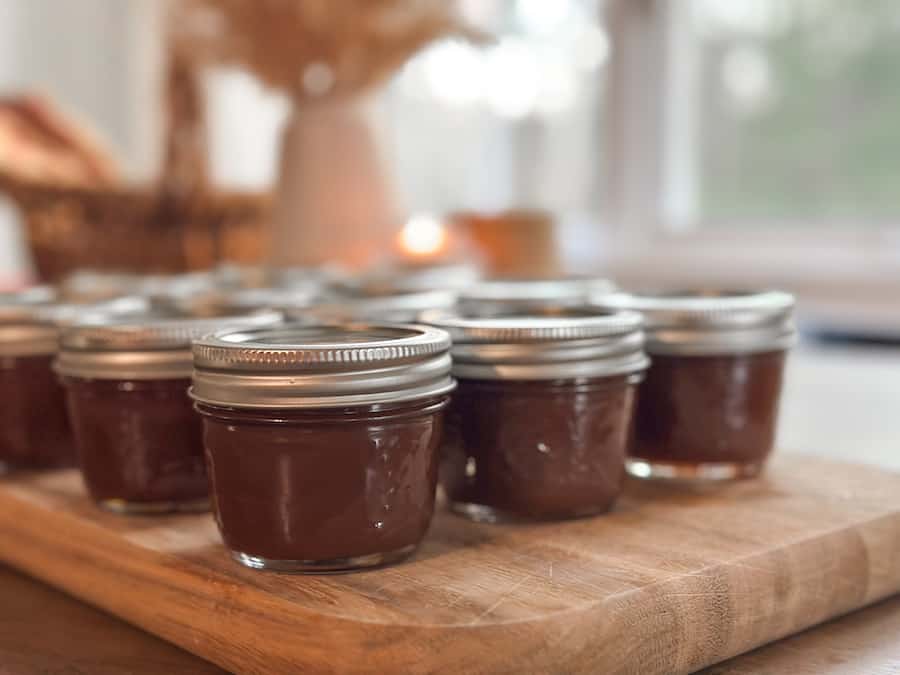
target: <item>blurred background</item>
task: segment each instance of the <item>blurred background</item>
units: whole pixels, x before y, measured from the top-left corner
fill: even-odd
[[[535,209],[553,215],[562,267],[577,270],[615,269],[628,277],[652,273],[686,281],[767,279],[809,289],[894,281],[900,268],[900,243],[894,226],[900,209],[900,134],[895,127],[900,109],[900,40],[900,7],[890,0],[637,0],[459,0],[459,12],[473,26],[497,37],[485,46],[447,38],[426,47],[372,95],[390,176],[396,183],[404,214]],[[166,46],[163,1],[141,0],[0,0],[0,87],[4,92],[41,92],[104,138],[128,178],[147,181],[158,175],[164,144],[160,86]],[[276,180],[280,134],[291,107],[284,93],[266,87],[246,69],[216,65],[205,70],[210,174],[219,186],[256,190],[271,189]],[[13,208],[4,208],[0,269],[6,279],[29,273],[29,258]]]
[[[30,92],[116,167],[95,181],[61,179],[41,162],[24,178],[14,142],[16,124],[0,127],[0,194],[0,287],[13,288],[81,266],[153,195],[141,222],[149,242],[173,240],[185,269],[225,261],[357,265],[387,256],[471,257],[484,261],[492,274],[605,274],[627,287],[696,286],[782,287],[798,292],[808,333],[878,343],[861,352],[813,346],[798,356],[796,369],[811,368],[789,382],[787,444],[811,449],[884,446],[871,430],[890,423],[900,381],[900,366],[886,344],[900,339],[900,67],[900,2],[883,0],[456,0],[459,24],[421,32],[391,28],[398,53],[383,49],[369,80],[343,90],[353,72],[297,51],[322,35],[290,25],[248,56],[250,33],[220,49],[205,49],[218,32],[241,34],[209,3],[172,24],[169,5],[158,0],[0,0],[0,92],[10,98]],[[365,60],[370,11],[337,23],[348,49],[338,42],[334,54]],[[153,268],[173,255],[125,230],[124,265]],[[850,404],[862,412],[843,438],[819,430],[822,415],[839,415]],[[266,72],[267,55],[282,63],[296,51],[296,71]],[[216,229],[239,212],[262,221],[244,228]],[[373,2],[403,14],[427,2]],[[205,229],[171,230],[189,212]],[[247,19],[247,31],[265,29]]]

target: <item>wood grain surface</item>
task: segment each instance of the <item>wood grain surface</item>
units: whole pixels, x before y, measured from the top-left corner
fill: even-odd
[[[900,476],[879,470],[800,457],[784,457],[762,479],[707,491],[632,483],[614,515],[569,523],[513,526],[478,525],[441,513],[420,553],[408,564],[377,571],[330,577],[292,577],[248,570],[232,562],[222,547],[210,516],[127,519],[98,511],[86,500],[75,472],[9,477],[0,481],[0,558],[230,670],[249,673],[333,672],[576,673],[688,673],[900,591]]]

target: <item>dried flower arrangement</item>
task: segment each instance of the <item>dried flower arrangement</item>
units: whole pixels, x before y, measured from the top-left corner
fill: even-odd
[[[289,94],[296,105],[283,134],[279,176],[273,207],[269,262],[276,265],[320,264],[335,261],[351,265],[365,264],[389,248],[404,219],[364,101],[415,53],[434,40],[445,37],[479,40],[483,37],[460,19],[451,0],[180,0],[173,28],[176,44],[200,64],[222,64],[242,67],[270,86]]]
[[[354,95],[381,85],[409,58],[432,41],[449,35],[479,41],[483,36],[462,22],[454,10],[454,3],[447,0],[184,0],[175,23],[176,34],[189,45],[196,56],[207,61],[239,65],[258,75],[263,81],[300,99]]]

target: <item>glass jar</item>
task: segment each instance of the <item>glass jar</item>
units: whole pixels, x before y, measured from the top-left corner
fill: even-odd
[[[633,309],[644,314],[647,330],[647,350],[653,361],[640,391],[635,440],[626,468],[634,477],[700,480],[722,480],[756,476],[761,471],[774,446],[786,353],[795,340],[792,316],[794,297],[782,292],[701,291],[651,295],[615,295],[601,302],[604,307]]]
[[[223,327],[272,325],[282,320],[278,313],[264,312],[249,315],[201,319],[186,317],[164,318],[154,315],[124,321],[102,316],[64,329],[56,369],[62,377],[84,481],[91,496],[102,508],[121,513],[157,513],[208,509],[209,494],[203,455],[201,421],[194,412],[188,393],[192,368],[191,340]]]
[[[511,311],[522,313],[531,312],[546,313],[549,308],[558,307],[579,307],[588,304],[593,298],[614,292],[616,287],[610,280],[602,278],[571,276],[567,277],[540,279],[497,279],[480,282],[467,288],[460,292],[458,301],[460,310],[463,314],[489,316]]]
[[[204,419],[204,439],[217,521],[225,543],[237,561],[252,568],[297,572],[339,571],[392,563],[410,555],[424,537],[433,513],[437,475],[437,449],[442,432],[443,412],[454,384],[450,374],[449,338],[444,331],[426,327],[351,324],[330,326],[292,325],[280,328],[218,334],[194,343],[195,372],[192,394]]]
[[[623,487],[625,453],[631,437],[636,388],[648,363],[644,354],[640,317],[633,313],[603,313],[557,308],[552,317],[534,314],[481,317],[428,313],[422,319],[449,331],[453,340],[453,372],[459,383],[448,416],[440,479],[451,509],[478,521],[566,519],[602,513],[611,507]]]
[[[25,468],[55,468],[75,465],[75,455],[65,407],[64,395],[51,366],[58,348],[57,306],[53,304],[56,295],[51,289],[42,287],[20,293],[0,295],[0,469]]]

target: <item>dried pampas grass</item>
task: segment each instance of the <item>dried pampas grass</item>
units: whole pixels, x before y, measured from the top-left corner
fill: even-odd
[[[443,37],[456,36],[479,41],[484,37],[461,21],[450,0],[182,0],[177,6],[173,26],[175,37],[188,54],[203,61],[240,65],[257,74],[266,83],[305,101],[351,96],[372,88],[384,82],[408,59],[430,42]]]

